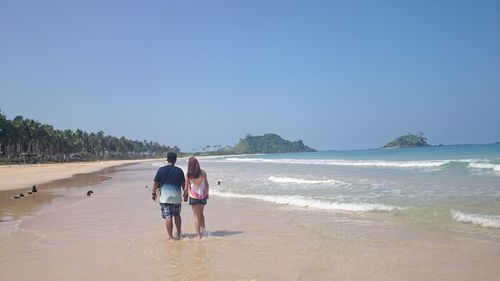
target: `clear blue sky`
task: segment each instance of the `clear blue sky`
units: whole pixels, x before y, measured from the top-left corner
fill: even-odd
[[[431,144],[482,143],[500,141],[500,1],[270,1],[46,1],[0,0],[0,109],[10,118],[20,115],[54,125],[58,129],[102,130],[107,134],[141,140],[146,139],[180,147],[186,151],[207,144],[233,144],[246,134],[277,133],[290,140],[300,140],[317,149],[350,149],[378,147],[403,133],[423,131]]]

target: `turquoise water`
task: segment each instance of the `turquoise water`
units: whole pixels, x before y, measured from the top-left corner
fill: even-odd
[[[306,153],[270,154],[200,158],[200,162],[210,175],[211,194],[215,196],[238,198],[246,198],[317,211],[340,212],[364,217],[371,216],[417,223],[429,223],[450,226],[489,229],[495,231],[500,230],[500,144],[488,145],[462,145],[407,149],[384,149]]]

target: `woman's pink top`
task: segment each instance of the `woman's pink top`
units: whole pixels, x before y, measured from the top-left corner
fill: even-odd
[[[189,196],[195,199],[204,199],[208,197],[208,189],[205,183],[205,179],[204,177],[200,185],[196,185],[190,178],[189,181],[190,185],[189,188]]]

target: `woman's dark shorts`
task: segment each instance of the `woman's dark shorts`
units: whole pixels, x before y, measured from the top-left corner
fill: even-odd
[[[197,205],[201,204],[202,205],[206,205],[207,203],[207,198],[201,199],[197,199],[190,197],[189,198],[189,205]]]
[[[180,215],[181,209],[181,204],[174,204],[164,203],[160,203],[162,216],[165,219],[170,219],[174,216],[176,216]]]

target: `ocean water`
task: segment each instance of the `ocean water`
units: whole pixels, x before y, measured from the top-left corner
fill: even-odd
[[[426,223],[463,230],[487,230],[497,234],[500,230],[500,144],[489,144],[487,145],[461,145],[406,149],[384,149],[306,153],[268,154],[200,158],[201,165],[208,173],[211,186],[211,195],[230,198],[244,198],[269,202],[294,208],[302,208],[317,212],[327,212],[347,214],[354,217],[380,218],[409,223]]]

